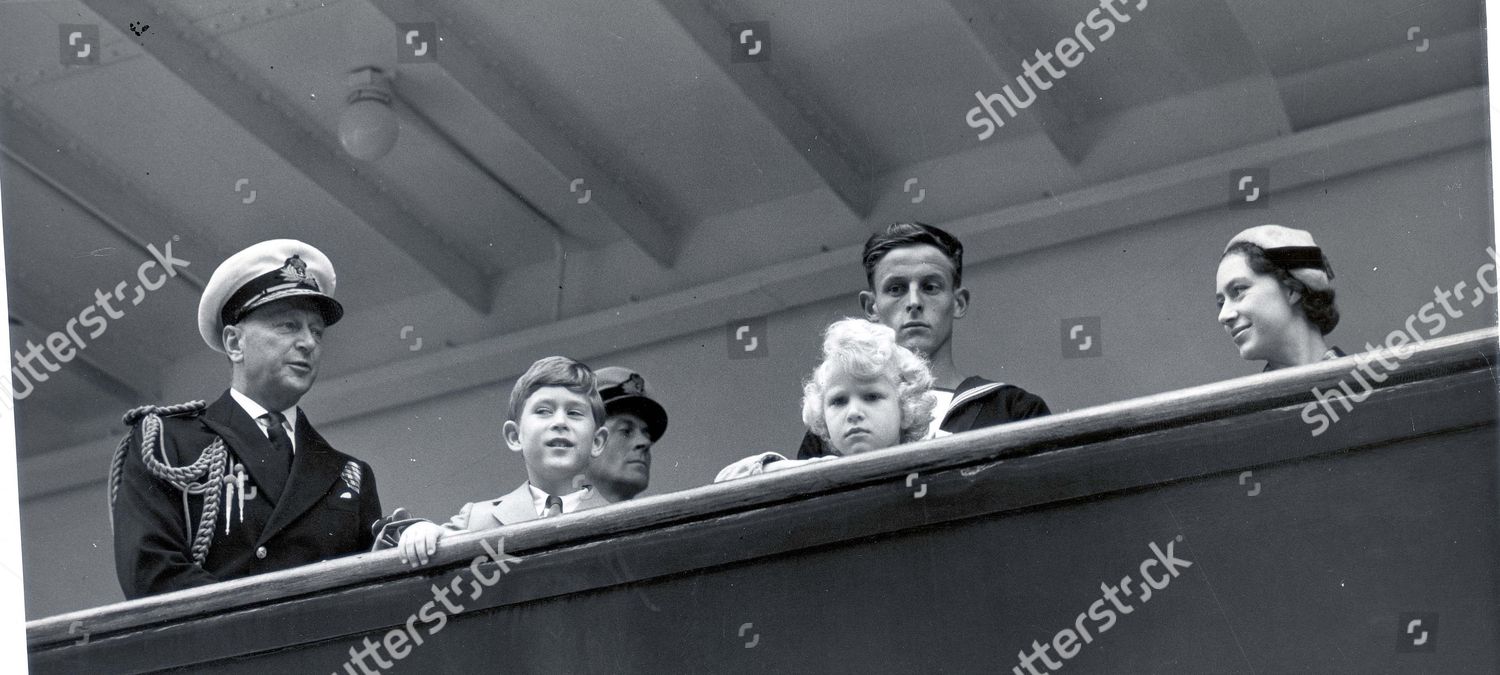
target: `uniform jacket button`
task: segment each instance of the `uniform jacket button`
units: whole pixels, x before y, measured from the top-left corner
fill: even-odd
[[[267,555],[267,549],[263,546],[258,547],[255,553],[257,559],[265,559]]]

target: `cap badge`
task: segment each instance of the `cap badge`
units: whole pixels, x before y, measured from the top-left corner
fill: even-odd
[[[645,387],[643,378],[639,374],[633,373],[620,385],[620,387],[624,395],[643,396]]]
[[[283,280],[307,286],[315,290],[320,290],[316,278],[308,278],[306,264],[297,254],[286,260],[284,267],[280,271]]]

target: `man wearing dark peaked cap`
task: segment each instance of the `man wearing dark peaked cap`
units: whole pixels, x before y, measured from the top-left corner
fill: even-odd
[[[324,330],[342,318],[343,308],[333,297],[336,278],[331,263],[318,249],[299,241],[284,239],[262,242],[237,253],[218,267],[205,288],[198,310],[199,331],[208,346],[229,358],[231,387],[206,407],[201,401],[166,407],[146,406],[127,413],[125,421],[131,428],[112,462],[110,482],[117,576],[127,599],[283,569],[370,549],[373,539],[370,526],[381,517],[374,474],[368,464],[336,450],[319,435],[298,405],[318,375]]]
[[[668,419],[666,411],[652,396],[643,377],[636,371],[622,367],[612,366],[598,369],[595,373],[598,390],[605,407],[609,435],[603,452],[591,461],[585,473],[585,481],[593,486],[608,502],[613,503],[634,498],[649,486],[652,447],[666,431]]]

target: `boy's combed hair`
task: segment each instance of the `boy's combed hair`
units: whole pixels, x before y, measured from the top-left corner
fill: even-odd
[[[823,361],[803,384],[802,420],[812,432],[826,442],[831,441],[824,415],[824,393],[835,372],[845,372],[862,379],[885,377],[895,384],[901,409],[900,443],[914,442],[925,436],[931,423],[936,400],[930,391],[934,381],[926,362],[922,357],[897,343],[895,331],[887,326],[860,318],[846,318],[830,325],[825,332],[823,344]]]
[[[606,416],[604,404],[598,392],[596,378],[592,370],[584,364],[563,356],[549,356],[536,361],[515,383],[509,400],[508,421],[516,421],[520,419],[525,401],[541,387],[558,386],[582,395],[589,399],[596,425],[604,425]]]
[[[875,268],[879,261],[893,249],[912,245],[930,245],[935,247],[951,261],[954,267],[953,287],[962,287],[963,247],[957,238],[942,229],[919,222],[898,222],[871,236],[864,246],[862,258],[868,284],[873,288]]]

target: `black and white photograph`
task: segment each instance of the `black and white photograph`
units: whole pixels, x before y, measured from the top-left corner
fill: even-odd
[[[1500,4],[1468,0],[0,0],[0,294],[10,372],[0,389],[0,661],[30,673],[1005,673],[1500,673],[1500,312],[1487,22]]]

